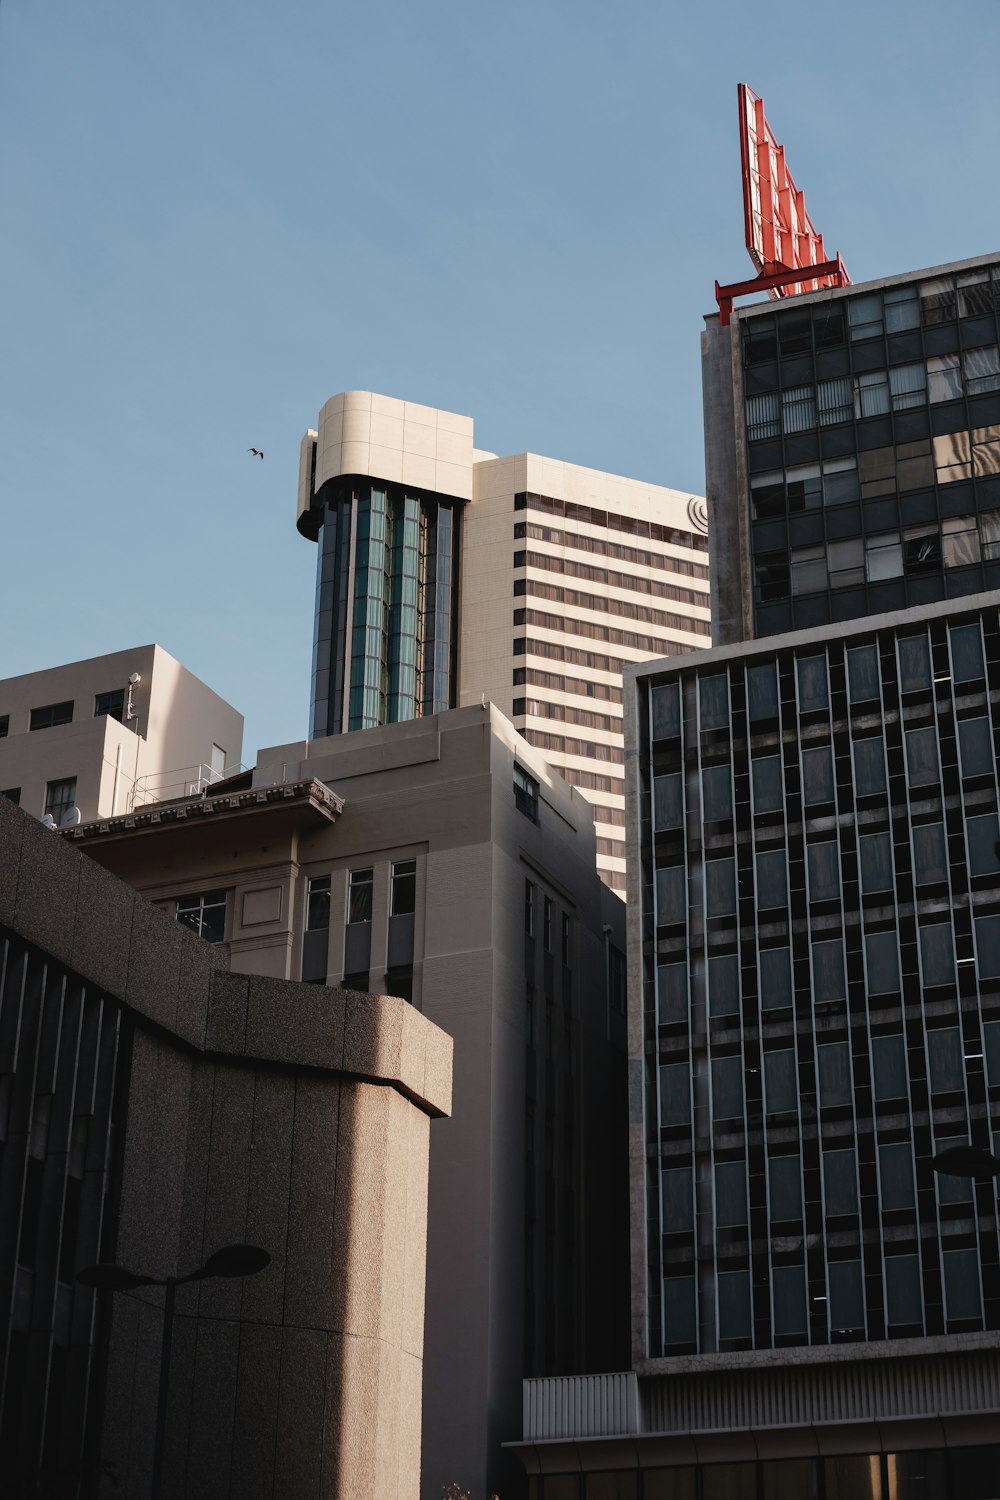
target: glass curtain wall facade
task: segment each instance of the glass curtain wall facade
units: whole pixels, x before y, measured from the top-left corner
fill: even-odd
[[[936,1175],[931,1158],[955,1143],[1000,1149],[1000,829],[996,753],[1000,740],[1000,611],[995,600],[987,608],[932,607],[926,615],[858,622],[849,632],[786,637],[769,650],[726,649],[637,676],[645,1119],[649,1357],[965,1333],[1000,1328],[1000,1256],[996,1185]]]
[[[737,394],[737,439],[746,473],[755,637],[976,593],[1000,585],[1000,263],[821,297],[790,299],[780,311],[744,309],[733,322],[739,340],[742,392]]]
[[[313,738],[415,718],[454,707],[457,639],[457,576],[460,503],[384,485],[366,483],[341,492],[318,497],[314,507],[319,517],[311,722]]]

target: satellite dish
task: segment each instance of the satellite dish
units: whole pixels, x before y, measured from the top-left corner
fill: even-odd
[[[137,672],[133,672],[128,679],[131,686],[135,686],[141,682],[141,675]]]
[[[55,829],[56,825],[54,819],[50,813],[46,813],[41,820],[44,827],[51,829]]]
[[[60,822],[60,827],[72,827],[78,825],[81,821],[81,812],[78,806],[74,804],[64,814]]]

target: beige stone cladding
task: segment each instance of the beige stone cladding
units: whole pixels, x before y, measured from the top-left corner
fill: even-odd
[[[356,475],[468,500],[472,497],[473,418],[367,391],[347,391],[334,396],[321,409],[317,431],[310,430],[303,439],[297,511],[300,517],[308,510],[313,496],[329,478]],[[315,451],[315,474],[310,472]]]
[[[377,991],[393,984],[394,892],[400,866],[415,870],[409,982],[413,1005],[455,1039],[454,1119],[432,1130],[423,1442],[424,1500],[439,1500],[445,1484],[458,1480],[475,1494],[516,1493],[517,1469],[506,1468],[501,1445],[520,1431],[520,1381],[526,1372],[548,1368],[593,1368],[627,1357],[627,1174],[625,1152],[624,1009],[609,1001],[608,966],[624,952],[624,906],[596,875],[592,809],[492,705],[261,751],[247,802],[231,810],[196,815],[157,810],[158,822],[83,827],[67,836],[166,905],[179,893],[214,888],[227,894],[226,943],[234,968],[297,977],[310,939],[322,939],[324,976],[334,985],[346,975],[351,926],[367,928],[367,985]],[[248,896],[263,889],[280,889],[280,918],[249,931],[245,918]],[[362,874],[369,892],[366,922],[350,923],[352,879]],[[311,892],[322,884],[326,927],[309,929]],[[515,765],[526,789],[518,805]],[[317,786],[337,801],[327,807]]]
[[[439,1028],[398,998],[227,973],[224,951],[210,947],[11,804],[0,801],[0,936],[8,977],[19,962],[40,981],[3,992],[5,1004],[56,1005],[70,1031],[75,1006],[94,1003],[120,1018],[119,1073],[126,1089],[116,1233],[109,1239],[116,1260],[153,1277],[183,1275],[227,1242],[254,1242],[270,1252],[270,1267],[249,1281],[209,1281],[178,1288],[162,1491],[166,1496],[330,1500],[376,1495],[415,1500],[419,1490],[419,1424],[430,1120],[450,1110],[452,1043]],[[104,1412],[100,1463],[120,1494],[149,1493],[163,1294],[141,1290],[112,1296],[106,1393],[91,1409]],[[98,1259],[97,1225],[81,1220],[76,1265]],[[32,1328],[47,1328],[41,1259],[34,1278]],[[93,1296],[77,1289],[78,1327],[89,1328]]]
[[[709,590],[703,502],[690,494],[528,453],[494,459],[485,455],[475,464],[473,501],[463,520],[459,703],[492,700],[594,807],[597,827],[597,863],[605,881],[624,895],[625,853],[622,711],[622,665],[706,645],[709,638]]]
[[[197,784],[240,765],[244,718],[159,645],[148,645],[0,681],[0,723],[6,719],[6,735],[0,738],[0,791],[14,794],[24,810],[41,819],[56,787],[75,783],[75,793],[69,801],[79,809],[82,820],[125,814],[141,803],[181,795]],[[50,709],[59,708],[53,723],[34,728]]]

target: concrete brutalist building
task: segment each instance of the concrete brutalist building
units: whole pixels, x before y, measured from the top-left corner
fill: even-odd
[[[593,811],[491,705],[477,705],[394,724],[265,749],[254,770],[193,795],[67,829],[62,835],[229,956],[233,971],[395,994],[454,1038],[454,1102],[451,1120],[435,1125],[431,1147],[423,1411],[422,1494],[432,1500],[454,1481],[479,1496],[498,1491],[507,1500],[523,1487],[523,1474],[501,1445],[519,1433],[522,1376],[599,1370],[625,1361],[628,1337],[628,1224],[623,902],[597,877]]]
[[[660,1499],[964,1500],[997,1494],[1000,1425],[1000,1226],[996,1178],[952,1177],[932,1164],[949,1147],[1000,1151],[1000,256],[738,309],[727,327],[710,316],[702,341],[715,648],[626,673],[628,785],[633,1370],[598,1382],[529,1382],[524,1452],[537,1500]]]
[[[157,1277],[185,1274],[227,1242],[253,1242],[270,1252],[270,1267],[247,1282],[207,1282],[178,1289],[166,1430],[163,1495],[187,1497],[416,1497],[419,1491],[421,1378],[430,1122],[450,1109],[451,1040],[399,998],[228,972],[225,957],[11,803],[0,797],[0,1282],[4,1312],[0,1445],[4,1493],[138,1498],[149,1495],[163,1303],[154,1290],[96,1295],[75,1282],[76,1271],[100,1258]]]

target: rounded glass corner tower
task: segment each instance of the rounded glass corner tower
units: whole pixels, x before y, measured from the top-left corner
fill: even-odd
[[[309,432],[303,442],[297,529],[318,544],[309,737],[316,738],[414,719],[456,706],[458,575],[460,519],[465,500],[406,483],[392,483],[371,475],[339,472],[317,484],[317,433]]]

